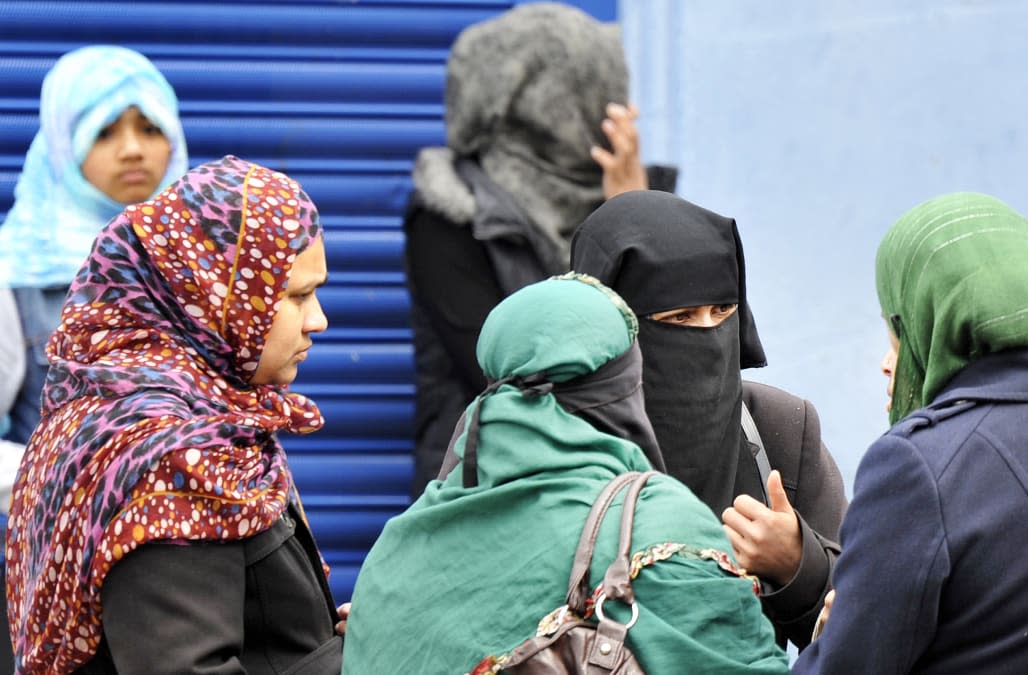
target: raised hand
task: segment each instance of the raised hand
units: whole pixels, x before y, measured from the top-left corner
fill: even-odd
[[[802,541],[798,519],[786,495],[779,470],[773,470],[769,476],[767,486],[771,506],[769,507],[746,494],[738,496],[730,507],[722,513],[724,528],[739,563],[751,573],[782,586],[788,583],[794,576],[799,567],[802,557]]]
[[[621,193],[633,190],[643,190],[648,188],[648,179],[640,158],[638,132],[635,125],[635,120],[638,116],[638,109],[633,105],[626,106],[615,103],[609,103],[606,108],[607,117],[600,126],[610,142],[611,152],[596,145],[591,150],[591,156],[603,170],[603,182],[604,196],[608,199]]]

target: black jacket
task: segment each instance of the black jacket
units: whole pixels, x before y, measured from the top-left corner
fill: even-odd
[[[440,470],[454,427],[467,405],[487,386],[475,355],[479,332],[488,313],[505,297],[524,286],[568,270],[565,255],[533,226],[500,187],[490,191],[476,190],[477,210],[474,223],[458,223],[428,206],[419,191],[411,194],[404,219],[406,280],[411,299],[411,321],[415,354],[416,386],[414,449],[415,466],[412,495],[416,498]],[[648,182],[653,189],[673,191],[677,178],[676,168],[654,165],[646,167]],[[480,170],[468,161],[461,163],[462,180],[473,179]]]
[[[102,595],[104,637],[96,656],[78,673],[198,673],[223,675],[227,673],[337,675],[341,669],[343,639],[335,634],[336,610],[311,533],[291,508],[274,526],[256,536],[233,542],[202,542],[187,544],[153,543],[142,546],[113,567],[105,579]]]

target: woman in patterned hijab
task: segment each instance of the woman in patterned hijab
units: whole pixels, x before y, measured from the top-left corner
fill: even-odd
[[[318,556],[305,526],[284,452],[274,434],[280,430],[307,433],[324,423],[314,402],[286,388],[311,344],[310,335],[327,325],[314,291],[326,278],[322,230],[315,206],[295,181],[280,173],[230,157],[195,168],[151,201],[129,207],[103,230],[73,284],[58,328],[47,346],[52,367],[43,394],[43,420],[31,438],[15,484],[7,542],[9,615],[19,672],[69,672],[88,663],[87,672],[152,672],[157,662],[169,672],[188,672],[202,664],[233,662],[254,673],[267,670],[278,645],[296,661],[319,648],[339,659],[338,638],[333,637],[334,610]],[[302,605],[300,619],[287,608],[265,606],[293,632],[287,640],[266,631],[273,621],[252,615],[250,577],[260,581],[261,570],[252,566],[250,543],[260,540],[264,549],[259,565],[280,564],[274,584]],[[283,546],[294,538],[304,546]]]

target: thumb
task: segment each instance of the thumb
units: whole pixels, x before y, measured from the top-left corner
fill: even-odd
[[[767,489],[771,509],[776,512],[792,514],[793,510],[785,491],[780,472],[777,470],[772,470],[768,478]]]

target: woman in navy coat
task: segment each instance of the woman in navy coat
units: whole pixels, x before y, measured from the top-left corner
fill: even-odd
[[[939,197],[915,207],[895,224],[880,245],[876,264],[878,293],[892,347],[881,366],[890,380],[892,429],[870,447],[857,470],[854,498],[841,526],[842,554],[835,569],[836,599],[823,635],[799,656],[794,673],[1028,673],[1028,423],[1028,221],[994,198],[963,192]]]

